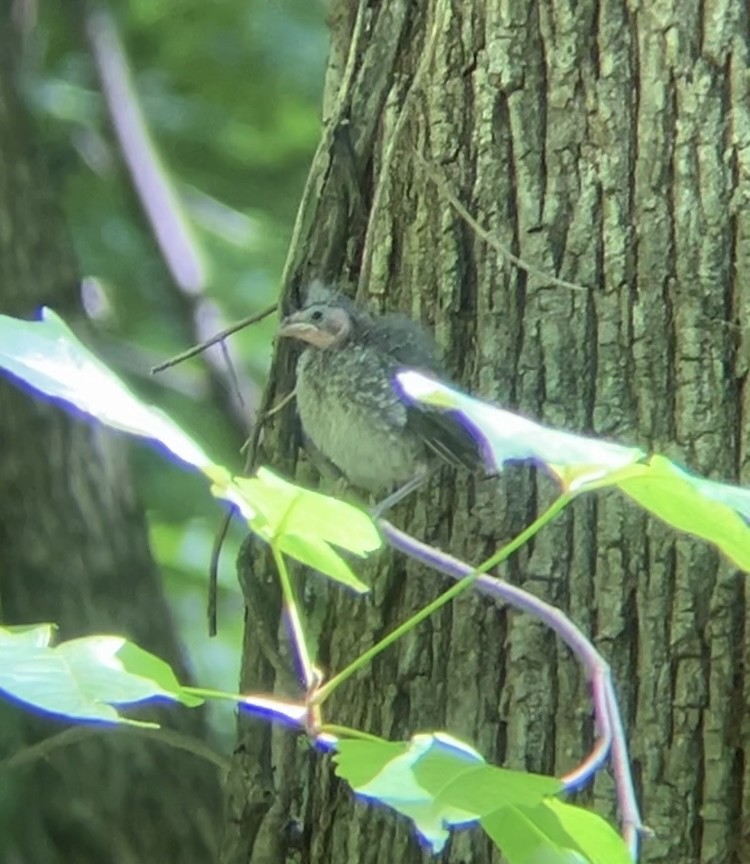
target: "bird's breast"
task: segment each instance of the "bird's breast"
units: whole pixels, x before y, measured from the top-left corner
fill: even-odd
[[[354,486],[373,492],[381,492],[404,483],[415,475],[425,462],[426,452],[422,441],[406,427],[406,409],[393,388],[391,370],[388,363],[365,349],[351,348],[345,351],[334,352],[309,349],[302,354],[297,369],[297,402],[300,419],[305,433],[313,443],[342,473]]]

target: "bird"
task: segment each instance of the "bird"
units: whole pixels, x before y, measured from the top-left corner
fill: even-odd
[[[397,382],[396,373],[410,368],[443,381],[448,381],[433,340],[420,325],[402,314],[373,315],[333,288],[313,282],[301,308],[283,318],[278,335],[303,342],[304,347],[297,364],[296,401],[305,441],[351,485],[378,496],[389,492],[374,509],[378,516],[419,487],[440,461],[475,471],[483,465],[482,446],[475,433],[453,413],[427,408],[407,400]]]

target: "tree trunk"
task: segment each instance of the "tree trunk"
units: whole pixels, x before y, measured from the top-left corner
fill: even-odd
[[[747,5],[735,3],[508,3],[386,0],[367,9],[363,27],[356,28],[353,4],[339,0],[331,11],[332,44],[326,100],[327,137],[316,161],[289,275],[290,291],[316,275],[350,286],[363,270],[364,299],[375,309],[400,307],[432,326],[458,380],[471,392],[556,426],[657,450],[712,478],[735,481],[747,476],[746,322],[750,301],[750,106]],[[643,817],[656,834],[643,843],[644,862],[738,864],[750,858],[745,664],[750,650],[744,622],[747,582],[709,547],[678,536],[612,493],[580,501],[511,562],[502,575],[565,609],[610,661],[624,714]],[[534,621],[472,597],[460,599],[376,660],[368,672],[345,684],[326,706],[327,719],[400,740],[424,729],[444,729],[472,743],[494,764],[558,775],[572,768],[591,744],[593,733],[586,676],[550,633]],[[423,860],[407,821],[362,802],[334,778],[330,761],[299,749],[288,735],[245,724],[230,782],[231,814],[222,862],[267,862],[284,861],[284,841],[266,844],[290,818],[300,824],[304,860],[334,864]],[[396,521],[418,537],[477,564],[515,534],[549,503],[555,490],[537,475],[509,467],[501,481],[472,482],[447,472],[398,511]],[[442,590],[441,579],[386,553],[365,573],[374,588],[368,600],[322,589],[314,576],[307,577],[322,666],[332,674]],[[479,829],[456,832],[446,861],[496,861]],[[268,432],[264,458],[288,470],[292,409]],[[495,241],[530,264],[534,274],[513,265],[473,229],[450,202],[447,187]],[[279,349],[267,400],[270,405],[290,388],[292,363],[286,344]],[[616,819],[613,783],[603,771],[587,798],[600,813]],[[258,648],[248,630],[244,685],[258,690]],[[540,271],[585,287],[574,291],[539,275]],[[354,39],[352,78],[343,71]],[[261,802],[245,822],[247,800]]]
[[[56,622],[62,639],[99,632],[123,634],[169,661],[184,678],[187,671],[148,547],[143,511],[135,496],[122,443],[100,427],[73,419],[56,405],[46,404],[0,379],[0,597],[3,624]],[[134,862],[206,862],[215,850],[219,805],[216,767],[151,740],[91,727],[91,740],[54,752],[28,769],[3,772],[0,826],[0,860],[22,864],[130,864]],[[75,269],[54,186],[14,90],[13,30],[8,12],[0,14],[0,306],[2,313],[30,318],[41,305],[49,305],[80,326]],[[32,716],[30,711],[6,704],[2,705],[2,755],[11,755],[38,738],[52,735],[64,729],[62,721]],[[188,735],[204,735],[202,717],[174,706],[158,718]]]

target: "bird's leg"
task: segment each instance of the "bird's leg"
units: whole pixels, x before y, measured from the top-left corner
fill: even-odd
[[[400,502],[423,484],[431,472],[427,467],[423,466],[418,471],[412,478],[380,502],[375,505],[370,511],[373,518],[379,518],[388,510]]]

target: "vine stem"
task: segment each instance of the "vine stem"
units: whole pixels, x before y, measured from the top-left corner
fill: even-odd
[[[424,620],[474,584],[480,575],[505,560],[522,546],[542,528],[558,515],[572,500],[572,495],[566,492],[559,496],[550,507],[506,545],[475,569],[466,566],[467,571],[459,582],[428,604],[361,655],[317,690],[313,698],[313,704],[320,705],[332,694],[334,690],[388,647]],[[393,527],[384,520],[377,520],[381,530]]]
[[[532,615],[551,629],[568,645],[587,671],[592,687],[594,711],[599,738],[588,757],[574,770],[562,778],[567,788],[572,791],[591,778],[610,753],[622,823],[622,833],[633,861],[637,861],[641,835],[649,833],[640,816],[634,785],[623,724],[609,665],[587,637],[560,609],[528,592],[501,579],[480,574],[467,564],[410,536],[381,519],[380,527],[390,545],[412,558],[463,583],[469,575],[473,576],[477,590]]]

